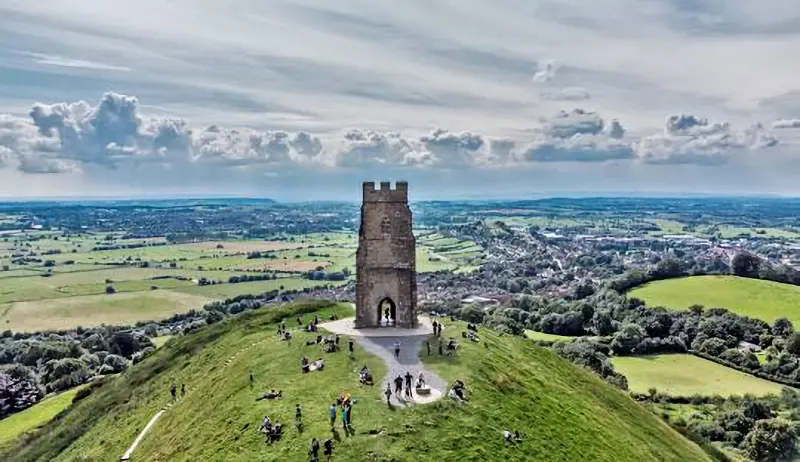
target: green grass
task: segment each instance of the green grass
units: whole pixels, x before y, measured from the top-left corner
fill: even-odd
[[[448,382],[458,377],[466,382],[471,398],[470,404],[458,405],[448,399],[408,409],[388,409],[381,395],[382,386],[362,388],[357,384],[357,370],[366,363],[378,378],[383,375],[383,364],[357,347],[355,361],[343,353],[326,355],[326,371],[302,375],[298,369],[301,355],[320,356],[319,347],[306,347],[304,342],[315,334],[299,333],[290,345],[275,339],[275,323],[284,318],[293,319],[298,309],[308,318],[321,306],[307,303],[255,311],[176,339],[89,396],[33,436],[16,442],[0,458],[19,460],[114,460],[120,457],[153,414],[167,402],[170,381],[187,384],[187,397],[165,413],[134,453],[135,460],[261,460],[304,461],[310,437],[328,438],[331,434],[327,421],[328,406],[339,393],[346,390],[359,400],[353,408],[353,422],[358,434],[347,439],[339,428],[334,460],[495,460],[700,461],[709,459],[697,446],[685,440],[645,408],[591,374],[568,363],[546,349],[532,347],[527,341],[480,330],[483,344],[465,344],[457,357],[423,357]],[[266,414],[285,422],[285,438],[269,447],[255,429]],[[506,447],[501,439],[504,426],[520,430],[526,439],[518,446]],[[284,400],[255,402],[253,398],[269,388],[283,389]],[[301,436],[293,425],[294,403],[303,405],[305,429]],[[463,325],[451,324],[445,334],[457,336]],[[249,388],[247,376],[252,369],[257,382],[255,389]],[[335,309],[342,315],[352,310],[339,304]],[[326,316],[332,308],[324,308],[319,316]]]
[[[160,319],[201,307],[211,299],[198,295],[187,294],[165,290],[147,291],[70,297],[57,299],[21,302],[0,305],[0,324],[3,330],[8,329],[15,331],[34,331],[68,329],[76,326],[125,325],[139,321]]]
[[[16,438],[25,433],[35,429],[47,423],[60,412],[67,408],[72,402],[72,400],[79,390],[86,386],[81,386],[46,398],[33,406],[21,412],[12,415],[0,421],[0,449]]]
[[[577,337],[557,335],[558,334],[551,334],[530,330],[525,330],[525,336],[530,339],[535,340],[539,340],[553,342],[569,342],[574,341]]]
[[[162,335],[157,337],[151,338],[152,343],[154,344],[155,348],[159,348],[164,346],[170,339],[174,337],[173,335]]]
[[[642,299],[650,306],[663,306],[676,309],[685,309],[694,304],[702,305],[707,308],[722,307],[738,314],[760,319],[770,323],[780,317],[787,317],[796,325],[800,325],[800,287],[768,281],[728,276],[695,276],[685,278],[656,281],[630,291],[629,296]]]
[[[647,393],[650,388],[672,395],[682,396],[701,395],[718,395],[725,396],[751,394],[757,396],[772,394],[780,394],[781,386],[692,355],[684,354],[672,354],[670,355],[656,355],[636,357],[615,357],[611,359],[616,370],[627,377],[630,389],[636,392]]]

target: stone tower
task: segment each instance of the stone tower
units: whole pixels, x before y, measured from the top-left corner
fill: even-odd
[[[412,230],[412,216],[408,203],[408,183],[398,180],[394,190],[389,182],[380,182],[380,189],[376,189],[374,182],[364,182],[358,247],[356,259],[356,328],[395,326],[401,328],[417,328],[416,300],[415,239]]]

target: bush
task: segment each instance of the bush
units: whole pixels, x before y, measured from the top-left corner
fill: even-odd
[[[643,328],[636,324],[626,324],[615,334],[611,343],[611,347],[616,355],[627,355],[635,352],[636,348],[642,341],[645,337],[645,333]]]
[[[777,460],[789,457],[796,453],[796,437],[797,433],[796,429],[792,423],[784,419],[778,418],[772,419],[760,420],[756,422],[751,432],[747,434],[742,443],[741,448],[746,451],[747,456],[754,460]]]
[[[204,314],[205,320],[207,324],[213,324],[221,321],[224,319],[224,315],[218,311],[206,311]]]
[[[12,414],[23,410],[31,406],[43,398],[44,394],[34,373],[31,369],[21,365],[16,365],[0,373],[0,419]]]
[[[100,371],[101,374],[107,374],[118,373],[123,371],[127,368],[128,364],[126,360],[122,357],[114,354],[110,354],[105,357],[104,363]]]

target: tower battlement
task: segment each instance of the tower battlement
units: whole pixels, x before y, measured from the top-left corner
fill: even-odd
[[[390,182],[380,182],[380,189],[376,189],[376,183],[364,181],[363,184],[363,202],[395,202],[408,203],[408,183],[405,181],[396,181],[393,189]]]

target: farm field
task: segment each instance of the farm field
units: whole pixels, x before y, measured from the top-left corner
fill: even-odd
[[[0,421],[0,448],[21,435],[47,423],[60,412],[67,408],[71,403],[78,391],[89,385],[83,385],[55,395],[47,397],[33,406],[21,412],[14,414]]]
[[[0,328],[16,330],[83,326],[129,321],[156,319],[202,306],[207,301],[276,290],[296,290],[323,285],[341,285],[348,281],[308,280],[305,273],[320,269],[327,273],[346,271],[355,272],[356,232],[338,232],[275,236],[274,240],[220,240],[166,245],[164,238],[122,239],[120,233],[96,234],[66,237],[50,232],[26,232],[0,237]],[[417,250],[417,268],[419,272],[473,270],[481,264],[482,249],[470,241],[462,241],[429,232],[421,232]],[[228,283],[229,278],[268,273],[275,279],[233,284]],[[106,296],[107,286],[112,286],[116,294]],[[209,285],[199,284],[202,279],[216,282]],[[28,256],[34,260],[19,260],[19,255]],[[60,322],[46,319],[59,316]],[[121,248],[131,244],[136,248]]]
[[[97,326],[102,324],[123,325],[134,323],[138,321],[163,319],[172,315],[194,309],[200,308],[212,299],[206,297],[166,290],[149,291],[79,296],[54,299],[10,303],[1,306],[0,322],[3,328],[15,331],[32,331],[65,329],[77,326]]]
[[[655,281],[630,291],[629,296],[642,299],[650,306],[662,306],[675,309],[685,309],[694,304],[702,305],[707,308],[722,307],[739,314],[771,322],[780,317],[786,317],[795,325],[800,325],[800,287],[768,281],[728,276],[694,276],[692,277]]]
[[[613,357],[612,362],[616,370],[627,377],[630,389],[635,392],[646,393],[652,388],[674,396],[709,395],[718,395],[725,396],[750,394],[757,396],[772,394],[780,394],[781,385],[773,383],[689,354],[671,354],[667,355],[654,355],[634,357]]]
[[[115,459],[125,450],[150,418],[169,399],[167,390],[172,380],[187,384],[187,395],[163,415],[135,451],[136,460],[305,460],[310,438],[329,438],[331,433],[326,411],[332,400],[342,392],[351,393],[356,402],[353,408],[354,435],[346,438],[338,424],[334,460],[362,460],[365,454],[380,454],[385,460],[523,460],[566,460],[578,453],[586,460],[645,461],[709,461],[707,454],[624,394],[588,372],[574,366],[546,349],[532,348],[523,340],[481,329],[481,339],[490,345],[466,344],[458,355],[421,357],[447,381],[462,379],[469,387],[470,405],[460,406],[447,399],[409,409],[388,408],[381,395],[382,386],[362,387],[357,382],[357,370],[365,363],[376,377],[383,377],[384,363],[357,346],[354,362],[344,353],[325,355],[325,370],[301,376],[296,360],[310,350],[304,343],[317,334],[297,332],[297,342],[281,343],[272,333],[279,320],[296,316],[292,306],[254,312],[176,339],[72,407],[63,418],[50,422],[26,444],[19,443],[0,450],[0,459],[11,454],[25,460]],[[284,422],[284,437],[269,447],[255,429],[266,413]],[[282,390],[287,399],[254,403],[254,397],[271,387]],[[502,440],[503,426],[519,429],[525,439],[511,447]],[[293,426],[294,403],[303,403],[303,435]],[[317,309],[323,319],[334,309],[341,317],[353,311],[345,305]],[[457,335],[464,323],[449,324],[444,336]],[[247,386],[248,372],[254,372],[256,389]],[[310,317],[314,306],[295,305]],[[248,347],[248,355],[237,355]]]

